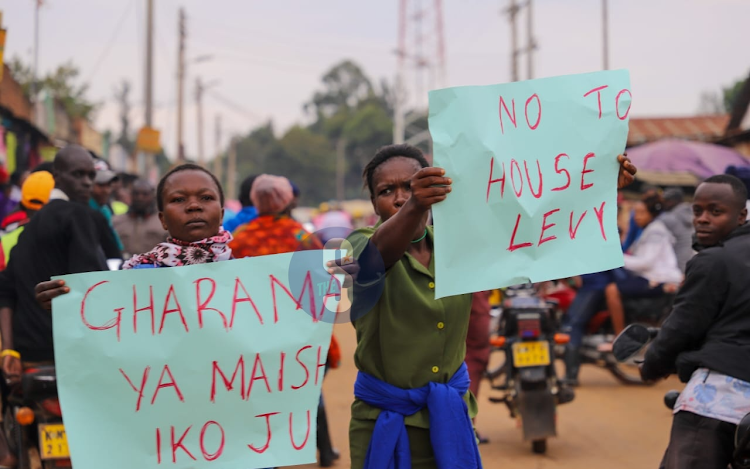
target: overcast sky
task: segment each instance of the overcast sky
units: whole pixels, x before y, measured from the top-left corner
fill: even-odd
[[[395,78],[398,16],[398,0],[253,1],[249,0],[155,0],[155,125],[162,130],[162,141],[171,157],[176,143],[176,80],[178,7],[184,6],[188,17],[187,59],[211,53],[214,59],[188,66],[185,94],[185,142],[188,156],[194,156],[197,146],[195,80],[199,76],[206,82],[218,81],[204,99],[206,154],[214,154],[214,118],[221,113],[224,125],[223,145],[232,133],[243,133],[271,118],[279,135],[292,124],[306,121],[302,107],[320,85],[320,78],[337,60],[352,58],[375,80]],[[632,116],[675,116],[696,114],[701,92],[717,90],[750,73],[748,21],[750,10],[749,0],[610,0],[610,68],[630,69],[633,95]],[[132,83],[132,126],[136,130],[143,122],[145,0],[45,0],[40,13],[39,69],[43,73],[68,60],[75,62],[90,85],[89,97],[103,104],[94,123],[99,130],[119,131],[118,108],[113,98],[115,86],[124,78]],[[502,83],[510,79],[510,34],[508,18],[500,12],[508,0],[443,0],[446,86]],[[601,0],[534,0],[534,33],[539,46],[534,57],[535,78],[594,71],[602,68]],[[0,0],[4,26],[8,29],[5,51],[6,59],[16,55],[32,62],[34,0]],[[519,17],[519,40],[525,43],[526,17]],[[414,100],[414,75],[406,77]],[[521,78],[527,78],[524,58],[520,62]],[[433,28],[426,19],[422,27],[427,31]],[[433,0],[420,0],[424,7],[433,4]]]

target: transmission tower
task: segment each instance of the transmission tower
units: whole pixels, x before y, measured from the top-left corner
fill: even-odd
[[[426,115],[427,99],[427,91],[446,86],[445,42],[444,37],[442,0],[399,0],[399,18],[397,60],[397,69],[394,110],[394,143],[406,142],[415,145],[429,140],[429,134],[425,128],[413,128],[412,123]]]

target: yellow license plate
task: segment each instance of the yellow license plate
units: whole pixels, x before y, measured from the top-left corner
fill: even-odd
[[[545,366],[550,364],[549,344],[545,341],[537,341],[533,342],[520,342],[514,343],[512,347],[513,355],[513,364],[517,368],[536,366]]]
[[[65,427],[63,424],[39,424],[40,448],[41,459],[55,459],[66,458],[70,457]]]

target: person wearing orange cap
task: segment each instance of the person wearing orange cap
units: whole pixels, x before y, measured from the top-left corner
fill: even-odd
[[[39,171],[31,174],[22,185],[20,206],[19,210],[6,217],[2,223],[2,228],[5,234],[0,237],[0,270],[4,270],[9,259],[12,248],[17,244],[18,239],[26,224],[36,212],[42,208],[49,200],[50,196],[55,184],[52,174],[46,171]]]
[[[22,186],[20,203],[18,209],[4,218],[0,224],[0,228],[3,232],[8,233],[28,222],[32,215],[44,206],[50,198],[50,195],[55,183],[52,174],[47,171],[36,171],[26,178]]]

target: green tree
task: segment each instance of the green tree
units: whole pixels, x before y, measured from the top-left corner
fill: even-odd
[[[271,122],[267,123],[254,129],[237,143],[237,172],[243,178],[251,174],[258,174],[264,172],[268,172],[267,165],[270,161],[279,156],[282,150],[278,140],[275,135],[273,126]]]
[[[329,141],[326,137],[299,126],[294,126],[286,132],[279,142],[283,152],[267,164],[268,172],[286,176],[298,186],[301,193],[299,202],[303,205],[316,205],[322,201],[332,199],[335,195],[335,156],[334,151]]]
[[[375,94],[371,81],[359,66],[350,60],[345,60],[330,69],[322,78],[323,90],[315,92],[310,102],[305,105],[305,110],[309,110],[315,113],[317,120],[313,126],[316,131],[334,132],[342,127],[344,116],[351,111],[359,107],[362,102],[373,98]],[[323,125],[328,122],[328,129]],[[337,122],[338,126],[330,127]]]
[[[238,184],[249,175],[266,173],[287,177],[300,188],[302,205],[315,205],[334,196],[335,158],[332,146],[325,136],[299,126],[292,127],[278,140],[275,135],[272,123],[267,123],[254,129],[237,143],[237,170]],[[226,157],[222,157],[222,163],[226,168]],[[236,198],[239,194],[228,194],[228,197]]]
[[[733,84],[722,89],[722,94],[724,109],[727,113],[731,113],[738,98],[741,90],[746,80],[742,79],[737,81]]]
[[[79,68],[70,61],[58,66],[54,71],[38,79],[37,84],[38,89],[46,88],[60,101],[65,108],[67,113],[72,117],[78,117],[90,120],[98,105],[86,98],[88,84],[80,84],[76,83],[80,74]],[[33,73],[31,67],[23,63],[20,58],[15,57],[9,62],[9,67],[14,78],[21,86],[26,97],[30,99],[31,87],[33,80]]]
[[[315,92],[311,100],[305,106],[305,110],[314,114],[316,121],[308,128],[313,132],[324,135],[329,141],[332,148],[336,147],[341,139],[346,144],[345,173],[344,184],[346,197],[361,197],[361,172],[378,147],[392,142],[392,112],[393,92],[384,80],[378,89],[372,85],[372,81],[357,64],[349,60],[344,60],[331,68],[322,78],[322,89]],[[335,180],[329,183],[335,188]]]
[[[393,93],[385,80],[376,87],[360,66],[349,60],[344,60],[331,68],[321,79],[321,87],[304,106],[304,111],[313,116],[313,123],[306,127],[295,126],[285,132],[281,138],[277,138],[270,122],[254,129],[237,143],[237,173],[238,183],[251,174],[267,173],[286,176],[300,188],[302,205],[315,205],[336,197],[336,148],[340,141],[345,142],[345,196],[350,199],[363,197],[361,173],[378,148],[392,142]],[[222,157],[222,167],[226,168],[226,157]],[[238,194],[228,194],[234,198]]]

